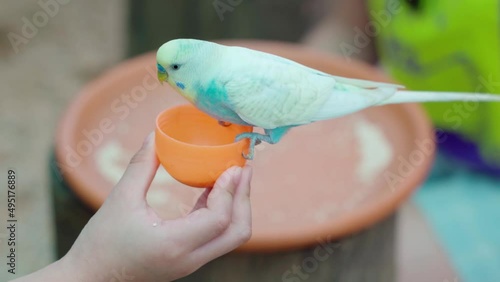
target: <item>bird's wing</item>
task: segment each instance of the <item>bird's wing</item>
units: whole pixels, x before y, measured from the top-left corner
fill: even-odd
[[[393,94],[371,88],[381,86],[377,83],[366,81],[354,80],[355,85],[341,83],[337,80],[349,81],[350,79],[331,76],[293,62],[292,64],[285,60],[269,59],[265,56],[256,55],[251,50],[249,53],[236,55],[228,60],[224,60],[224,84],[230,106],[245,122],[267,129],[279,127],[305,124],[315,121],[332,118],[354,112],[379,103]],[[356,85],[363,85],[367,88],[362,88]]]
[[[378,88],[390,88],[401,89],[406,87],[397,84],[389,83],[372,81],[360,79],[341,77],[339,76],[329,75],[335,78],[339,83],[347,84],[363,88],[371,89]]]
[[[273,61],[273,62],[301,68],[310,71],[310,73],[322,76],[332,77],[339,83],[347,84],[364,88],[394,88],[401,89],[406,87],[396,84],[384,82],[379,82],[367,80],[337,76],[330,74],[311,68],[289,59],[272,54],[264,52],[236,46],[228,48],[234,53],[252,53],[252,57],[257,58],[261,60]]]
[[[234,111],[246,122],[263,128],[270,129],[278,127],[310,123],[310,118],[321,107],[322,103],[328,99],[329,93],[335,84],[335,80],[327,77],[315,76],[299,68],[286,66],[279,64],[255,61],[236,71],[232,71],[230,77],[224,85],[228,96],[228,101]]]
[[[392,97],[394,96],[398,89],[392,86],[373,88],[372,87],[364,88],[343,83],[338,82],[336,85],[334,90],[327,100],[323,104],[321,108],[311,118],[312,121],[316,121],[325,120],[338,117],[359,111],[372,106],[382,105]]]

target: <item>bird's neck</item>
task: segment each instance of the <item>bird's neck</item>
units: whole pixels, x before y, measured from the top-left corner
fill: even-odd
[[[195,103],[196,97],[196,93],[192,89],[192,85],[191,81],[177,81],[172,79],[168,81],[168,84],[182,96],[192,103]]]
[[[185,98],[190,102],[194,104],[196,103],[196,93],[193,92],[195,91],[190,91],[190,89],[186,87],[185,89],[181,89],[175,85],[173,87]]]

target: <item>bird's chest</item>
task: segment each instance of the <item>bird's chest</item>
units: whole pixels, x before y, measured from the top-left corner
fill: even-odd
[[[197,92],[197,98],[195,103],[198,108],[203,111],[207,113],[218,120],[238,124],[249,125],[239,117],[228,105],[228,99],[226,91],[222,87],[218,87],[215,83],[211,83],[208,87],[198,87]]]

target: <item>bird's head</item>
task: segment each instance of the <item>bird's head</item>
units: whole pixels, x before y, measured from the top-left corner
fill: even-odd
[[[173,86],[179,87],[183,90],[184,84],[196,68],[197,63],[196,62],[200,55],[200,54],[206,46],[210,45],[210,43],[204,41],[192,39],[176,39],[167,42],[160,47],[157,52],[157,65],[158,79],[162,82],[166,82]]]

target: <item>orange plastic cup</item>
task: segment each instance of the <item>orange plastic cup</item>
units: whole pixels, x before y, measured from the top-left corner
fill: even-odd
[[[237,142],[234,142],[236,136],[241,133],[253,131],[253,127],[233,124],[226,127],[220,125],[218,121],[191,105],[183,105],[168,109],[159,114],[156,120],[155,148],[160,163],[171,176],[180,182],[193,187],[212,187],[217,179],[224,171],[233,166],[243,167],[247,160],[241,155],[248,152],[250,141],[246,138]]]

